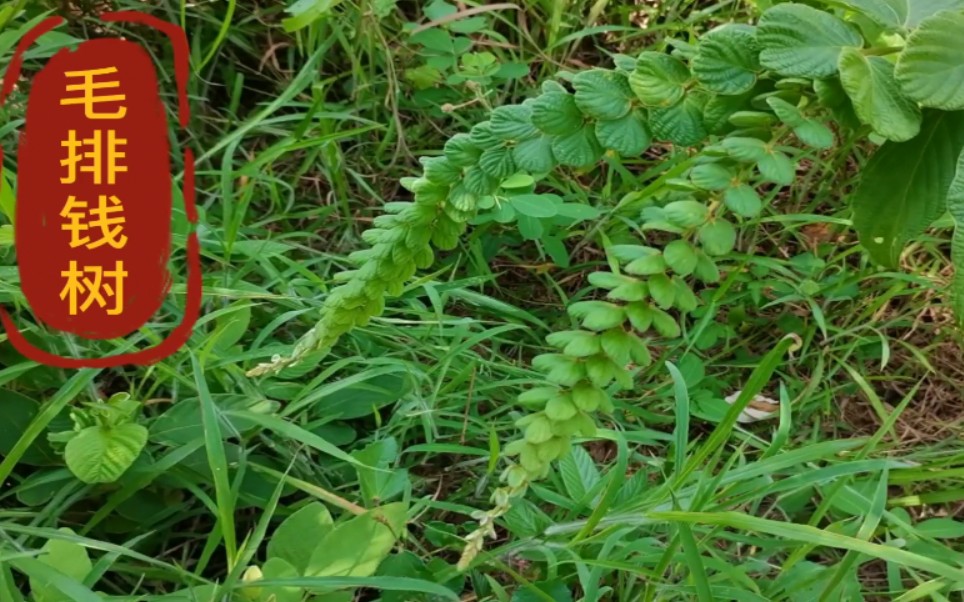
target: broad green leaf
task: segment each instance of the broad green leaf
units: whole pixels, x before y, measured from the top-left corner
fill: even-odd
[[[263,580],[290,579],[301,577],[301,572],[295,566],[279,557],[274,557],[268,559],[261,568]],[[300,587],[284,586],[261,587],[258,602],[300,602],[303,598],[303,593]],[[316,544],[317,540],[306,539],[305,544]],[[308,560],[309,550],[305,557],[304,562]]]
[[[93,567],[86,548],[75,542],[58,539],[49,539],[42,548],[37,560],[42,563],[53,568],[62,574],[78,582],[82,582],[91,571]],[[34,599],[38,602],[73,602],[72,598],[63,592],[47,580],[41,580],[30,577],[30,586]],[[73,531],[68,528],[60,528],[60,532],[74,535]]]
[[[270,538],[267,549],[268,558],[282,560],[296,568],[299,575],[306,569],[308,560],[317,544],[333,527],[333,520],[326,507],[319,502],[312,502],[285,519],[278,527]]]
[[[706,96],[691,91],[682,101],[671,107],[650,110],[650,124],[656,138],[669,141],[678,146],[694,146],[706,138],[708,134],[703,122],[703,114],[706,101]]]
[[[632,157],[640,155],[650,146],[652,139],[648,126],[639,111],[631,111],[621,118],[616,120],[598,121],[595,127],[596,136],[600,145],[606,149],[611,149],[625,157]]]
[[[692,62],[693,74],[704,87],[713,92],[726,95],[737,95],[752,89],[757,80],[757,73],[760,69],[755,28],[739,24],[728,24],[710,31],[701,38],[698,46],[697,53]]]
[[[721,95],[713,95],[708,101],[704,109],[704,123],[707,130],[712,134],[723,134],[733,129],[729,119],[732,115],[748,108],[749,102],[755,93],[751,91],[740,95],[731,96]]]
[[[964,323],[964,152],[962,152],[957,162],[955,174],[947,196],[947,206],[955,222],[955,230],[952,241],[951,259],[954,266],[954,275],[951,285],[951,299],[955,315],[959,323]]]
[[[920,234],[946,210],[948,192],[955,175],[958,159],[964,146],[964,112],[949,112],[925,111],[920,135],[909,141],[898,143],[887,142],[875,153],[861,173],[861,180],[853,198],[854,216],[853,223],[862,243],[874,260],[888,267],[895,267],[906,243]]]
[[[950,111],[964,109],[964,61],[960,60],[964,52],[964,11],[944,11],[924,20],[908,39],[906,47],[898,58],[895,73],[903,93],[912,100],[919,102],[924,106]]]
[[[577,105],[583,113],[598,120],[614,120],[619,119],[628,113],[631,107],[632,97],[632,92],[626,79],[622,74],[613,71],[601,69],[592,69],[580,72],[573,77],[572,84],[575,91],[574,97]]]
[[[559,473],[567,494],[572,501],[585,503],[591,501],[586,498],[601,479],[601,475],[589,453],[582,446],[572,446],[568,454],[559,461]],[[589,391],[597,391],[594,387]]]
[[[89,427],[82,430],[67,443],[64,455],[67,466],[78,479],[86,483],[113,483],[131,466],[146,444],[148,432],[144,426],[132,423],[127,423],[108,428],[97,426]]]
[[[919,134],[921,122],[921,112],[917,105],[902,94],[894,77],[894,65],[882,57],[866,57],[858,49],[848,48],[842,51],[839,62],[840,80],[852,103],[856,113],[862,122],[872,127],[875,133],[887,139],[898,142],[908,140]]]
[[[676,104],[683,98],[685,91],[685,84],[690,80],[690,73],[685,64],[674,57],[667,54],[650,51],[639,54],[635,71],[629,76],[629,84],[633,92],[645,106],[654,107],[668,107]]]
[[[829,13],[801,4],[790,3],[774,6],[763,13],[758,26],[757,39],[761,49],[760,60],[763,66],[785,76],[816,78],[828,77],[836,73],[839,54],[844,47],[863,47],[862,37],[848,24]]]
[[[910,30],[915,28],[925,19],[944,10],[964,8],[964,0],[822,0],[825,4],[834,5],[843,5],[865,16],[890,31],[902,29]]]
[[[552,152],[552,146],[551,137],[544,135],[519,142],[512,150],[512,158],[518,168],[535,174],[549,172],[555,167],[556,161]]]
[[[583,125],[583,116],[578,107],[573,96],[565,92],[546,92],[531,102],[532,109],[531,119],[533,124],[544,133],[552,135],[566,135],[581,129]]]
[[[324,538],[316,542],[316,546],[307,564],[305,576],[341,576],[364,577],[373,575],[381,562],[391,551],[397,539],[405,534],[406,508],[405,503],[395,503],[376,508],[335,526]]]
[[[581,127],[566,134],[553,137],[551,144],[552,152],[559,164],[574,167],[586,167],[593,164],[600,158],[602,151],[596,138],[592,127]]]

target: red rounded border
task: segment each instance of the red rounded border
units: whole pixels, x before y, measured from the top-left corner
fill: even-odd
[[[151,365],[171,355],[187,342],[199,317],[202,294],[202,277],[200,259],[200,247],[196,232],[192,230],[187,239],[187,289],[184,315],[180,324],[158,345],[138,351],[99,358],[69,358],[50,353],[34,346],[23,336],[4,307],[0,305],[0,320],[10,342],[17,351],[29,359],[47,365],[67,369],[116,367],[123,365]],[[187,80],[189,71],[187,39],[184,30],[177,25],[137,11],[122,11],[101,14],[102,21],[136,23],[155,29],[166,35],[172,46],[174,54],[175,75],[178,91],[178,111],[180,128],[186,129],[190,118],[187,94]],[[24,53],[38,38],[64,22],[62,17],[50,17],[35,26],[21,39],[4,75],[0,98],[0,107],[4,104],[20,76]],[[184,164],[183,195],[186,216],[191,226],[196,226],[198,217],[195,202],[194,154],[190,148],[185,148],[183,158]],[[0,150],[0,166],[2,166],[2,150]]]

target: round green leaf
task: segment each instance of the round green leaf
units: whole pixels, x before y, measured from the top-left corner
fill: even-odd
[[[871,126],[878,135],[893,141],[903,141],[911,139],[919,133],[922,118],[918,105],[902,95],[894,75],[894,66],[883,57],[866,57],[857,49],[847,48],[841,54],[839,64],[841,83],[852,101],[855,112],[862,122]]]
[[[531,103],[532,109],[531,119],[533,124],[544,133],[552,135],[565,135],[582,128],[583,122],[583,116],[578,107],[573,96],[565,92],[552,91],[542,94]]]
[[[650,122],[654,135],[659,139],[667,140],[679,146],[693,146],[705,139],[708,134],[703,122],[703,113],[706,102],[706,97],[694,92],[689,94],[679,103],[670,107],[650,110]]]
[[[520,142],[512,148],[512,158],[518,168],[533,173],[545,173],[550,171],[555,167],[556,163],[552,150],[551,140],[549,136],[542,135],[535,138],[528,139]]]
[[[767,10],[760,19],[757,37],[761,49],[760,60],[763,66],[785,76],[815,78],[828,77],[836,73],[839,54],[843,47],[862,47],[863,43],[861,36],[845,22],[827,12],[800,4],[790,3],[775,6]]]
[[[693,74],[704,87],[718,94],[735,95],[743,93],[751,89],[756,82],[759,65],[755,28],[738,24],[728,24],[715,29],[703,35],[692,63]]]
[[[762,208],[762,202],[759,196],[751,186],[742,183],[741,185],[727,189],[724,194],[724,202],[727,208],[742,217],[751,218],[759,214]]]
[[[924,20],[911,35],[904,50],[898,58],[895,73],[903,94],[925,106],[950,111],[964,109],[964,61],[961,57],[964,53],[964,11],[944,11]]]
[[[86,483],[113,483],[131,466],[146,444],[148,432],[144,426],[132,423],[128,423],[109,428],[96,426],[83,429],[67,443],[64,456],[68,468],[80,480]]]
[[[553,137],[551,143],[552,153],[560,164],[573,167],[584,167],[592,164],[598,160],[602,153],[592,127],[580,127],[580,128],[563,135]]]
[[[724,255],[728,253],[734,248],[736,241],[736,231],[733,225],[728,221],[721,219],[717,219],[702,226],[698,233],[698,237],[703,249],[708,255],[715,256]]]
[[[625,157],[638,156],[650,146],[652,137],[648,127],[640,114],[636,111],[631,111],[621,118],[616,120],[598,121],[595,128],[596,137],[603,148],[611,149]]]
[[[689,228],[698,226],[704,223],[708,216],[708,209],[703,203],[693,200],[682,200],[668,203],[663,209],[667,220],[673,224],[681,228]]]
[[[586,71],[581,71],[573,78],[572,83],[575,93],[574,97],[577,105],[582,112],[596,119],[605,120],[615,120],[621,118],[629,112],[631,106],[632,92],[626,79],[623,75],[612,71],[601,69],[591,69]]]
[[[652,107],[668,107],[676,104],[683,98],[685,91],[685,85],[690,78],[690,73],[685,64],[674,57],[667,54],[650,51],[639,54],[635,71],[629,76],[629,84],[633,92],[644,105]]]

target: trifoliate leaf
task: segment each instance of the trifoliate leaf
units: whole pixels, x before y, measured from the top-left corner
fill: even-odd
[[[512,158],[518,168],[533,173],[548,173],[555,167],[556,163],[551,147],[551,136],[541,135],[520,142],[512,148]]]
[[[717,219],[703,225],[698,232],[698,238],[704,251],[711,256],[719,256],[724,255],[733,250],[736,242],[736,231],[733,225],[728,221],[721,219]]]
[[[632,98],[632,92],[626,79],[623,75],[613,71],[601,69],[591,69],[586,71],[581,71],[573,77],[572,84],[575,91],[574,98],[579,109],[585,114],[596,119],[610,121],[619,119],[627,114],[630,110]]]
[[[739,24],[729,24],[717,28],[704,35],[700,40],[697,53],[692,62],[693,73],[701,84],[707,89],[718,94],[735,95],[748,91],[755,85],[760,67],[758,58],[759,50],[757,46],[755,28]]]
[[[964,61],[960,60],[964,52],[964,11],[944,11],[924,20],[910,36],[905,48],[898,58],[895,74],[904,95],[926,107],[938,108],[947,111],[964,110]]]
[[[650,107],[668,107],[676,104],[683,98],[685,91],[685,85],[690,79],[689,71],[684,63],[672,56],[663,53],[647,51],[640,54],[637,60],[636,68],[629,78],[629,84],[633,92],[644,105]]]
[[[544,133],[557,136],[570,134],[582,129],[584,118],[577,105],[573,96],[564,92],[549,92],[541,95],[532,102],[532,110],[531,119],[533,124]]]
[[[789,3],[776,5],[763,13],[758,26],[757,39],[761,49],[760,60],[763,66],[782,75],[811,78],[827,77],[836,73],[839,54],[844,47],[863,47],[862,37],[845,22],[827,12],[801,4]]]
[[[677,239],[667,244],[663,252],[663,256],[668,266],[676,273],[682,276],[689,276],[695,269],[698,258],[694,248],[685,240]]]
[[[648,126],[639,112],[631,111],[620,119],[608,121],[597,121],[595,128],[596,137],[601,146],[606,149],[611,149],[625,157],[639,156],[650,146],[652,139]]]
[[[490,118],[491,128],[494,135],[504,141],[519,141],[534,137],[539,134],[531,119],[531,105],[520,104],[522,105],[509,105],[498,107],[492,111]]]
[[[903,95],[894,76],[894,65],[884,58],[875,56],[867,57],[857,50],[847,48],[841,54],[839,64],[841,84],[851,99],[856,114],[863,123],[870,125],[877,134],[887,139],[899,142],[911,139],[919,134],[922,116],[918,105]]]
[[[708,134],[703,122],[703,114],[707,98],[703,95],[696,92],[691,92],[680,102],[670,107],[664,108],[655,108],[650,110],[650,125],[656,138],[669,141],[678,146],[694,146],[706,138]]]
[[[925,231],[927,227],[945,212],[948,190],[955,176],[957,158],[964,148],[964,112],[942,112],[930,110],[924,112],[921,134],[909,141],[899,143],[887,142],[875,153],[862,171],[860,183],[853,197],[854,218],[853,223],[863,245],[875,261],[887,267],[896,267],[905,244]]]
[[[756,191],[750,185],[742,184],[735,187],[729,188],[724,192],[724,202],[727,208],[739,215],[743,217],[750,218],[757,216],[760,212],[762,208],[762,202]]]
[[[553,137],[551,143],[552,152],[559,164],[574,167],[586,167],[598,161],[602,153],[602,150],[591,127],[582,127],[569,133]]]
[[[722,190],[729,187],[733,178],[733,174],[727,169],[719,163],[706,163],[695,166],[690,173],[690,180],[698,187],[703,190],[712,191]]]

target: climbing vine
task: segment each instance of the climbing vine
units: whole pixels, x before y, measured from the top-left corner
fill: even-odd
[[[958,220],[964,213],[963,175],[948,198],[964,144],[964,0],[827,0],[827,10],[786,2],[764,11],[756,25],[726,24],[704,34],[695,46],[677,44],[671,52],[644,51],[636,57],[616,56],[614,69],[594,68],[544,83],[540,94],[519,104],[495,108],[487,120],[448,140],[441,156],[422,159],[422,175],[402,182],[412,194],[412,202],[389,203],[362,238],[372,246],[350,255],[357,268],[338,275],[342,283],[325,298],[320,323],[298,342],[291,355],[254,368],[250,375],[273,374],[314,352],[327,353],[343,334],[383,311],[386,297],[398,295],[416,271],[433,265],[435,251],[454,249],[471,221],[490,216],[506,224],[513,207],[528,206],[527,219],[558,202],[556,195],[536,192],[539,177],[560,167],[591,168],[606,158],[638,158],[657,141],[690,150],[683,169],[648,188],[641,212],[629,217],[638,227],[639,241],[607,245],[610,269],[588,275],[595,296],[568,306],[574,328],[548,335],[549,352],[533,358],[533,367],[545,375],[545,382],[522,393],[517,402],[530,412],[517,422],[521,435],[505,448],[510,461],[492,498],[494,509],[476,513],[480,528],[468,537],[463,567],[480,551],[485,536],[494,536],[494,521],[569,449],[573,437],[594,435],[597,413],[612,411],[614,396],[634,386],[635,371],[651,363],[651,341],[679,337],[687,316],[699,307],[696,285],[710,286],[720,280],[719,260],[735,248],[741,223],[762,211],[761,186],[792,187],[801,155],[860,140],[879,144],[853,196],[854,225],[868,253],[881,264],[895,265],[904,246],[949,209]],[[957,234],[953,256],[964,257],[964,236]],[[953,290],[964,291],[964,277],[958,276]]]

